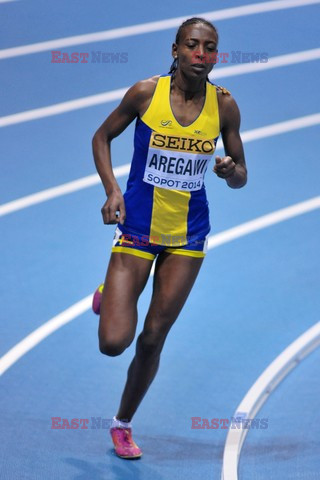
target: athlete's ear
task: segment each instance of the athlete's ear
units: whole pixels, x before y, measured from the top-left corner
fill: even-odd
[[[177,58],[177,53],[178,45],[175,43],[173,43],[172,46],[172,55],[174,59]]]

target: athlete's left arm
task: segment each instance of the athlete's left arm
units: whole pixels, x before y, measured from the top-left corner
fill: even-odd
[[[241,188],[247,183],[247,171],[242,141],[239,133],[240,125],[240,114],[239,109],[235,101],[230,94],[219,93],[219,104],[220,128],[226,156],[222,158],[218,156],[216,158],[216,163],[214,167],[214,171],[218,177],[225,179],[229,187],[234,188]]]

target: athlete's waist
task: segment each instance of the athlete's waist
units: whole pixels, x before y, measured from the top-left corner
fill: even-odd
[[[180,234],[172,234],[168,232],[164,233],[151,234],[143,233],[137,231],[129,225],[122,225],[118,224],[117,228],[121,233],[121,246],[135,246],[133,245],[142,246],[162,245],[170,247],[179,247],[187,245],[196,245],[202,242],[206,237],[210,230],[210,225],[208,224],[205,229],[196,233]]]

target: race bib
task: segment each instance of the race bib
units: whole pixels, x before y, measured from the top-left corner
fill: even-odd
[[[199,139],[183,136],[183,137],[167,135],[163,135],[153,131],[150,140],[146,166],[143,180],[151,185],[167,189],[175,189],[185,191],[194,191],[199,190],[203,187],[204,176],[215,149],[215,145],[214,140],[207,140]]]

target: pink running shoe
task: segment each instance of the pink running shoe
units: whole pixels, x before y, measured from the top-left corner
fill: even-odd
[[[110,432],[115,449],[115,453],[120,457],[126,459],[132,459],[139,458],[143,455],[141,450],[132,439],[132,432],[131,428],[119,428],[115,427],[110,429]]]
[[[93,296],[92,307],[93,312],[98,315],[100,314],[100,309],[102,294],[104,288],[104,284],[100,284],[98,288],[96,290]]]

